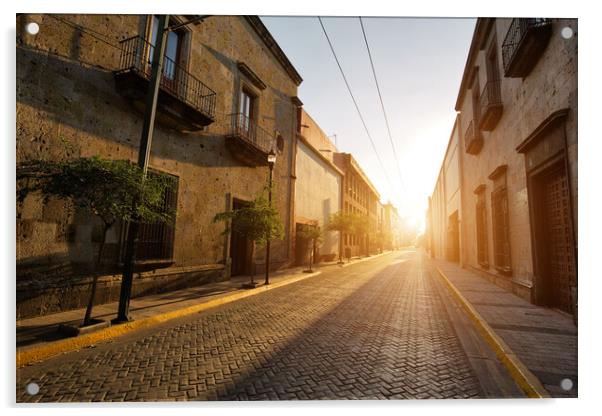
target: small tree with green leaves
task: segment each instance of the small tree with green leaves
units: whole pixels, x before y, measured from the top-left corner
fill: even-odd
[[[340,210],[339,212],[330,215],[329,222],[327,225],[327,229],[330,231],[338,231],[340,234],[341,247],[342,247],[343,237],[344,234],[354,234],[354,219],[353,214],[341,212]],[[339,251],[339,263],[342,263],[342,255],[343,257],[342,248]]]
[[[215,222],[226,222],[226,227],[223,234],[236,233],[245,237],[254,243],[260,245],[264,245],[269,241],[284,238],[284,229],[277,209],[270,204],[266,194],[269,189],[266,187],[250,204],[241,208],[216,214],[213,220]],[[251,275],[251,284],[255,283],[253,273]],[[251,258],[253,257],[253,253],[251,253]]]
[[[323,234],[321,228],[316,225],[311,225],[303,228],[298,234],[302,240],[307,242],[310,252],[308,258],[308,267],[307,271],[311,272],[314,261],[315,263],[314,255],[323,238]]]
[[[17,179],[27,179],[28,183],[19,190],[18,197],[22,200],[31,192],[40,192],[45,203],[52,197],[72,201],[75,206],[88,211],[100,219],[103,223],[102,236],[96,259],[96,270],[100,266],[108,230],[118,221],[168,222],[172,220],[174,212],[166,212],[164,205],[164,194],[171,183],[166,177],[159,175],[150,175],[145,178],[140,167],[126,160],[109,160],[96,156],[88,158],[79,158],[62,162],[39,161],[30,163],[18,170]],[[99,274],[95,272],[88,301],[83,326],[91,325],[91,317]]]

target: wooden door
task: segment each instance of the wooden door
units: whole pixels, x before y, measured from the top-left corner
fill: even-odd
[[[560,164],[544,176],[541,181],[542,232],[543,246],[546,252],[543,259],[544,270],[544,277],[549,305],[570,313],[573,313],[573,290],[577,285],[574,251],[574,245],[572,229],[568,179],[564,166]]]

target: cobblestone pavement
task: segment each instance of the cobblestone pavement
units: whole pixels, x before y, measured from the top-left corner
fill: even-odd
[[[97,347],[67,354],[17,371],[17,402],[90,401],[339,399],[466,398],[483,396],[482,390],[453,329],[432,277],[427,271],[420,254],[409,251],[393,253],[349,267],[328,271],[319,276],[134,334]],[[39,394],[31,396],[26,393],[26,386],[33,381],[40,386]]]

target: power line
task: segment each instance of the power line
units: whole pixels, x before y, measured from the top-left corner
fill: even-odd
[[[405,193],[407,191],[401,172],[399,160],[393,140],[389,123],[384,104],[381,92],[372,57],[370,47],[368,43],[363,22],[360,16],[359,19],[364,39],[368,53],[369,58],[377,90],[383,114],[387,129],[389,139],[391,146],[393,150],[393,154],[396,162],[397,170],[402,187]]]
[[[352,92],[349,84],[334,49],[330,39],[323,24],[321,17],[318,16],[318,19],[330,47],[332,53],[338,66],[345,83],[348,91],[351,97],[361,121],[372,146],[372,147],[381,167],[389,184],[390,189],[392,190],[392,184],[382,161],[379,155],[371,135],[370,134],[366,124],[360,110],[356,100]]]

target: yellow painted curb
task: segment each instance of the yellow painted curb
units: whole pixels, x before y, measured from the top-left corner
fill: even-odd
[[[480,332],[509,372],[511,376],[517,384],[525,393],[529,398],[550,398],[549,394],[541,384],[537,377],[528,369],[506,343],[495,332],[470,303],[451,282],[438,266],[435,268],[452,293],[459,301],[467,314],[476,325]]]
[[[146,318],[110,327],[88,334],[21,350],[16,352],[16,362],[17,368],[52,357],[59,354],[84,348],[94,344],[112,339],[140,329],[148,328],[173,319],[182,317],[203,311],[238,300],[290,284],[321,274],[321,270],[313,273],[298,276],[265,286],[260,286],[256,288],[238,292],[195,305]]]

